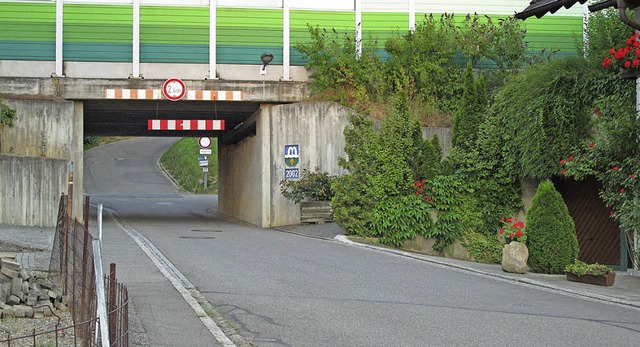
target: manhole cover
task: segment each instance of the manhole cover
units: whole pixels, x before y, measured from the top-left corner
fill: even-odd
[[[185,239],[215,239],[215,237],[211,236],[181,236],[178,238]]]
[[[190,231],[197,232],[217,232],[215,233],[223,232],[222,230],[212,229],[193,229]]]

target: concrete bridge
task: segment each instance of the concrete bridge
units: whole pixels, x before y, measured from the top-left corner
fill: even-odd
[[[296,44],[310,40],[308,26],[332,29],[339,33],[354,33],[355,51],[413,29],[426,15],[444,13],[477,13],[500,19],[526,7],[529,1],[467,0],[454,2],[421,0],[330,0],[313,2],[300,0],[54,0],[48,1],[0,0],[0,99],[17,110],[18,118],[14,128],[0,128],[0,223],[24,225],[53,225],[55,221],[55,203],[60,192],[66,191],[67,176],[73,172],[76,200],[75,215],[79,217],[82,191],[82,138],[86,135],[173,136],[216,136],[220,143],[219,202],[223,212],[257,225],[272,226],[298,222],[297,207],[280,196],[277,183],[284,177],[284,145],[295,144],[300,148],[300,168],[316,168],[338,175],[337,158],[344,155],[342,134],[349,111],[334,104],[300,103],[310,94],[305,84],[309,76],[303,57]],[[582,35],[583,21],[582,10],[575,6],[561,15],[545,16],[536,27],[528,28],[531,50],[542,49],[550,42],[562,52],[574,52],[574,36]],[[161,92],[166,81],[175,77],[182,79],[186,93],[179,101],[169,101]]]
[[[299,168],[318,168],[338,174],[337,157],[344,155],[342,135],[349,110],[333,103],[301,103],[309,94],[305,82],[192,80],[183,80],[186,91],[179,101],[170,101],[162,92],[164,80],[131,79],[39,78],[0,77],[0,99],[18,112],[15,127],[2,129],[0,140],[0,223],[24,225],[54,225],[57,199],[60,193],[66,191],[67,177],[74,176],[74,214],[81,219],[80,204],[83,192],[83,137],[89,135],[150,136],[211,136],[219,139],[219,199],[221,212],[260,226],[268,227],[300,222],[297,206],[280,196],[278,183],[284,178],[284,147],[288,144],[298,144],[301,150]],[[214,121],[224,126],[211,130],[180,130],[185,120]],[[165,125],[165,130],[151,130],[154,123]]]

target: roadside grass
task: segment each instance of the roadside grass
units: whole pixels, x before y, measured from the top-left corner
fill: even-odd
[[[160,162],[166,171],[183,190],[197,194],[217,194],[218,188],[218,152],[217,139],[212,137],[212,154],[207,156],[209,170],[206,191],[202,181],[204,177],[202,169],[199,165],[197,157],[200,156],[199,151],[198,138],[194,137],[186,137],[173,144],[160,158]]]

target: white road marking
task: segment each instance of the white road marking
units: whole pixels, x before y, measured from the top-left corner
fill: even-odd
[[[194,288],[192,284],[172,265],[148,239],[131,227],[117,215],[117,212],[111,209],[105,208],[118,226],[122,230],[135,241],[140,248],[150,259],[158,269],[169,281],[191,307],[204,325],[219,343],[225,347],[234,347],[236,346],[224,333],[211,317],[209,317],[205,311],[187,289],[186,287]]]

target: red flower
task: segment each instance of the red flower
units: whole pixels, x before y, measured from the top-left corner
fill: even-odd
[[[506,218],[506,220],[504,220],[508,223],[511,223],[512,221],[512,219],[510,218]]]
[[[637,57],[639,57],[640,59],[640,49],[636,49],[635,53]],[[636,42],[637,44],[637,41]]]
[[[624,189],[620,189],[620,193],[624,193],[626,191]]]
[[[597,114],[600,114],[600,109],[597,107],[595,107],[593,112]]]
[[[518,228],[524,228],[524,223],[521,221],[516,222],[518,223],[513,224],[513,227],[517,229]]]
[[[568,170],[564,169],[562,171],[562,175],[565,175],[567,171]]]
[[[574,159],[573,155],[572,157],[571,155],[569,158],[569,161],[573,161]]]
[[[603,67],[607,68],[606,67],[612,64],[612,60],[607,57],[605,58],[604,59],[602,63],[602,67]]]
[[[422,185],[424,181],[415,181],[414,186],[414,187],[418,187],[422,186]]]
[[[500,222],[504,222],[505,220],[505,218],[504,217],[500,217]]]
[[[508,236],[513,239],[514,238],[514,234],[512,233]]]
[[[623,65],[625,68],[630,68],[631,66],[631,62],[629,61],[625,61]]]
[[[589,144],[590,149],[591,148],[593,148],[595,144],[592,142]]]
[[[516,237],[522,237],[523,235],[522,231],[521,230],[517,230],[515,234]]]
[[[638,58],[632,60],[632,65],[633,67],[637,67],[640,66],[640,59],[636,59]]]
[[[612,210],[611,212],[610,210],[610,215],[614,215],[615,212]]]
[[[613,48],[611,48],[609,52],[609,54],[611,54],[612,55],[616,53],[615,49]]]
[[[619,169],[619,167],[618,166],[614,166],[613,170],[615,171],[613,172],[617,172]]]
[[[504,234],[505,230],[504,229],[500,229],[499,232],[500,235]]]
[[[561,159],[560,161],[560,165],[564,165],[565,163],[564,159]]]
[[[635,173],[632,173],[630,176],[631,179],[635,179],[636,177]]]

